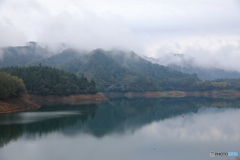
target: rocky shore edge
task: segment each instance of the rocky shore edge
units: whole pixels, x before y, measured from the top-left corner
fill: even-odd
[[[34,110],[40,108],[41,106],[33,102],[32,102],[24,97],[20,98],[11,98],[4,100],[0,100],[0,113],[12,113],[26,111],[30,110]]]

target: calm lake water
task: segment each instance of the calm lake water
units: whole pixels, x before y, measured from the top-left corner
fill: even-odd
[[[220,159],[229,160],[235,160],[239,157],[220,156],[210,157],[210,151],[221,152],[236,152],[240,153],[240,99],[231,100],[227,99],[187,98],[161,98],[159,99],[114,99],[103,102],[97,105],[74,105],[52,104],[46,104],[38,110],[34,111],[10,114],[4,114],[0,115],[0,160],[216,160]]]

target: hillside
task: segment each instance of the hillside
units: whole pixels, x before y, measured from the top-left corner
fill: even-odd
[[[195,73],[203,80],[212,80],[222,78],[240,78],[240,73],[235,71],[226,71],[222,69],[216,68],[205,68],[189,66],[183,66],[171,64],[172,65],[167,65],[170,67],[177,70],[182,72],[191,74]]]
[[[87,78],[94,78],[96,81],[100,91],[124,91],[122,92],[131,91],[146,91],[169,90],[186,90],[190,88],[195,82],[199,80],[196,74],[192,74],[192,75],[173,70],[171,68],[152,63],[148,61],[143,59],[139,56],[134,53],[126,53],[118,51],[106,51],[99,49],[97,49],[88,54],[83,56],[80,58],[63,64],[58,67],[60,68],[80,75],[84,74]]]
[[[86,77],[82,76],[81,78],[77,77],[75,74],[54,68],[46,66],[45,67],[41,66],[31,66],[29,67],[13,67],[1,68],[0,71],[9,73],[10,74],[14,76],[17,76],[22,79],[25,84],[27,90],[29,94],[48,95],[60,95],[81,94],[85,94],[89,93],[94,95],[97,91],[94,80],[93,79],[89,82]]]
[[[46,66],[57,67],[57,66],[62,64],[63,63],[67,62],[80,57],[80,55],[85,54],[87,53],[83,51],[80,52],[76,50],[72,49],[67,49],[65,50],[60,53],[47,58],[40,59],[34,60],[26,64],[26,66],[37,66],[41,63],[42,66]]]
[[[39,46],[34,42],[30,42],[27,46],[9,47],[1,48],[2,57],[0,59],[0,69],[1,67],[18,66],[24,66],[31,62],[32,61],[43,59],[45,57],[51,55],[51,53],[45,49]]]
[[[213,66],[209,66],[203,65],[205,66],[197,65],[195,64],[199,61],[196,58],[187,56],[187,55],[182,54],[178,54],[170,53],[160,58],[146,57],[148,56],[141,56],[145,59],[155,64],[165,65],[166,66],[175,70],[185,73],[192,74],[196,73],[200,79],[201,78],[203,80],[211,80],[223,78],[230,78],[228,79],[235,78],[240,78],[240,73],[236,71],[229,71]]]
[[[142,76],[121,65],[115,61],[110,57],[106,55],[104,50],[98,49],[99,50],[95,50],[90,53],[85,55],[80,58],[63,64],[58,67],[61,69],[67,70],[74,73],[75,73],[80,76],[80,75],[84,74],[88,79],[93,78],[95,79],[100,91],[138,91],[153,90],[157,90],[160,88],[155,84],[149,81],[149,84],[145,83],[147,79],[147,77]]]
[[[75,74],[80,77],[83,75],[89,80],[93,78],[96,82],[97,88],[99,91],[106,92],[110,91],[119,92],[139,92],[150,91],[173,90],[193,90],[195,82],[201,81],[196,74],[189,74],[180,72],[168,67],[150,62],[142,58],[133,52],[125,52],[117,50],[105,51],[101,49],[97,49],[92,51],[88,53],[82,51],[82,52],[72,49],[68,49],[60,53],[47,58],[42,55],[39,57],[30,56],[31,58],[23,63],[18,63],[21,62],[23,57],[20,56],[15,64],[11,63],[7,66],[50,66],[69,71]],[[24,47],[29,48],[39,48],[36,50],[41,50],[41,48],[35,44],[33,44]],[[11,47],[15,50],[19,51],[19,47]],[[6,58],[4,58],[3,61],[5,64]],[[36,52],[32,52],[33,55],[38,55],[34,53]],[[13,55],[9,60],[14,58]],[[43,79],[45,77],[38,77]],[[29,54],[30,52],[28,48]],[[64,83],[61,85],[65,85]]]

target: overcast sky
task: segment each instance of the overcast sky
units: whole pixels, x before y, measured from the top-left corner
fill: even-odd
[[[102,48],[106,50],[114,48],[133,50],[137,53],[153,57],[163,57],[169,53],[178,53],[185,54],[190,60],[192,56],[197,59],[196,64],[203,65],[211,65],[234,70],[240,70],[240,0],[138,0],[38,0],[0,0],[0,47],[7,46],[23,45],[28,41],[34,41],[52,45],[61,42],[67,43],[73,47],[88,49]]]

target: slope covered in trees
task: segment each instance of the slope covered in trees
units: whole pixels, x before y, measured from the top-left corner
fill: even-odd
[[[156,91],[160,89],[151,79],[145,76],[140,75],[121,65],[115,61],[110,57],[106,55],[104,50],[98,49],[99,50],[95,50],[88,54],[83,56],[80,58],[63,64],[59,66],[59,68],[70,71],[79,75],[83,74],[87,77],[96,79],[96,81],[100,91],[118,91],[122,92],[131,91]]]
[[[27,91],[31,94],[48,95],[65,95],[85,93],[89,93],[93,94],[97,92],[95,82],[93,79],[89,82],[86,77],[82,76],[80,77],[82,78],[77,77],[75,74],[54,68],[45,66],[45,67],[41,66],[21,67],[13,67],[1,68],[0,70],[11,74],[12,75],[22,78],[26,86]]]
[[[58,54],[56,54],[48,58],[31,57],[27,62],[20,63],[24,57],[19,57],[16,63],[10,63],[7,65],[11,66],[15,65],[20,66],[24,65],[27,66],[37,66],[41,63],[42,66],[51,66],[71,72],[80,77],[84,74],[88,80],[95,78],[98,90],[104,92],[108,91],[125,92],[133,91],[134,92],[173,90],[187,91],[200,90],[221,89],[221,87],[214,86],[216,83],[208,82],[203,82],[198,78],[197,74],[190,74],[181,72],[165,66],[153,63],[142,58],[133,52],[125,52],[117,50],[105,51],[99,48],[88,53],[82,52],[72,49],[68,49]],[[25,55],[20,53],[21,48],[28,51],[26,55],[39,55],[43,56],[44,49],[43,49],[35,44],[31,44],[23,47],[9,47],[20,55]],[[48,85],[53,85],[49,82],[52,79],[46,80],[42,77],[38,77],[39,79],[38,83],[46,89],[41,89],[41,95],[46,93],[51,94],[55,93],[60,94],[66,94],[65,91],[56,91],[60,86],[56,87],[57,85],[49,89]],[[5,63],[11,60],[14,62],[14,56],[8,59],[4,58],[1,62]],[[78,87],[72,87],[72,89],[68,90],[67,94],[79,92],[71,90]],[[34,93],[39,91],[34,91],[28,87],[27,87],[30,93]],[[82,93],[89,91],[85,91],[89,89],[80,89]],[[66,90],[67,86],[60,90]],[[66,83],[62,83],[61,85],[66,85]],[[1,63],[0,66],[5,66]],[[41,54],[35,54],[37,53],[43,53]],[[54,75],[53,73],[48,75]],[[11,52],[11,54],[15,52]]]
[[[109,51],[105,54],[107,54],[120,64],[141,75],[152,78],[154,80],[155,80],[158,86],[161,86],[162,90],[189,90],[192,85],[197,81],[201,81],[200,80],[197,75],[198,74],[193,74],[183,73],[179,71],[172,69],[172,68],[157,64],[154,64],[142,58],[133,52],[124,52],[116,50],[115,51],[113,50],[114,51]]]
[[[11,75],[4,72],[0,72],[0,99],[3,99],[15,97],[21,97],[26,91],[25,86],[22,80],[15,76],[11,76]]]
[[[128,53],[112,51],[107,52],[101,49],[97,49],[88,54],[83,56],[80,58],[63,64],[58,67],[60,68],[75,73],[78,75],[85,74],[88,78],[92,78],[96,79],[100,91],[124,91],[122,92],[131,91],[147,91],[170,90],[188,90],[196,81],[200,81],[196,74],[188,74],[173,70],[173,69],[156,64],[153,64],[150,62],[141,58],[134,53]]]
[[[47,66],[56,67],[61,64],[69,61],[80,57],[80,55],[84,54],[86,52],[82,51],[81,52],[73,49],[67,49],[65,50],[60,53],[47,58],[35,60],[30,62],[25,65],[28,66],[38,66],[41,62],[42,66]]]
[[[182,72],[187,73],[194,74],[192,73],[197,73],[198,76],[203,80],[211,80],[225,78],[240,78],[240,73],[236,71],[227,71],[222,69],[216,68],[211,67],[211,68],[194,67],[190,65],[186,65],[184,66],[172,64],[171,65],[167,65],[170,67]]]
[[[47,56],[50,55],[50,52],[43,48],[39,46],[34,42],[29,42],[28,45],[25,46],[11,47],[0,48],[1,53],[2,57],[0,57],[0,67],[19,66],[24,66],[32,61],[42,59]]]

